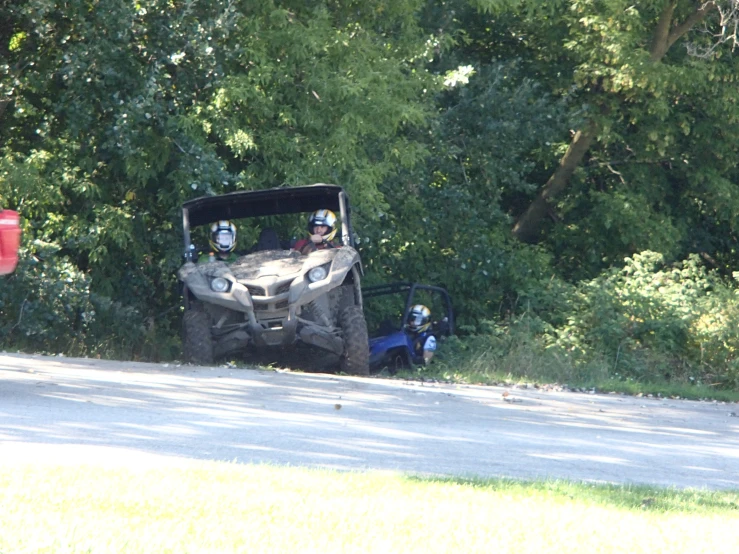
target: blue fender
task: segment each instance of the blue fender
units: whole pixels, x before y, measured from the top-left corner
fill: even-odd
[[[389,352],[398,349],[405,350],[410,358],[412,357],[412,351],[413,347],[411,339],[407,336],[405,332],[401,330],[390,334],[386,336],[374,338],[369,340],[370,354],[370,365],[373,366],[382,363]]]

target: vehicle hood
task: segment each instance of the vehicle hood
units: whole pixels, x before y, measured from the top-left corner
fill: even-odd
[[[230,264],[230,271],[237,280],[252,280],[268,276],[276,276],[293,274],[301,271],[308,260],[308,256],[303,255],[295,251],[281,250],[283,251],[266,251],[253,253],[242,257]],[[320,264],[311,263],[311,266]],[[326,261],[330,261],[329,257]]]
[[[184,282],[191,273],[196,272],[214,277],[219,276],[232,276],[238,281],[253,281],[268,277],[277,278],[296,275],[314,268],[331,262],[336,258],[340,264],[346,256],[350,262],[351,256],[349,248],[319,250],[306,255],[292,250],[281,250],[263,251],[245,255],[228,264],[220,261],[208,262],[196,264],[188,263],[180,269],[179,276]]]

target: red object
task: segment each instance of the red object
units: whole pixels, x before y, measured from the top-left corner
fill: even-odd
[[[14,271],[18,262],[18,251],[20,244],[21,231],[19,214],[12,210],[0,210],[0,275],[10,274]]]
[[[331,242],[326,242],[318,244],[314,244],[310,239],[300,239],[293,245],[292,249],[302,253],[307,253],[302,250],[308,245],[314,246],[313,250],[320,250],[328,248],[336,248],[337,246]]]

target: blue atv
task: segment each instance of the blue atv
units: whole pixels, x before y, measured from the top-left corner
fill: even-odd
[[[364,309],[369,331],[370,367],[375,372],[386,368],[391,371],[425,364],[423,344],[432,344],[454,334],[454,315],[449,294],[443,287],[406,282],[399,282],[389,284],[363,287]],[[431,320],[427,328],[415,333],[412,325],[408,325],[409,316],[412,320],[412,309],[419,304],[429,308]]]

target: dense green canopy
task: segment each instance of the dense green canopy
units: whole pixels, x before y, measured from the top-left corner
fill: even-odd
[[[696,258],[720,278],[730,277],[738,257],[739,196],[737,186],[739,92],[732,36],[734,1],[650,0],[636,4],[619,0],[367,0],[359,1],[172,0],[25,0],[0,4],[0,203],[20,211],[25,225],[22,262],[0,291],[0,334],[6,343],[44,349],[158,358],[177,355],[178,293],[175,272],[181,261],[180,204],[199,195],[321,182],[339,184],[349,191],[369,283],[406,279],[448,286],[464,328],[530,310],[555,327],[567,319],[568,300],[561,291],[622,270],[626,258],[649,250],[660,254],[664,264]],[[77,341],[68,346],[70,327]]]

